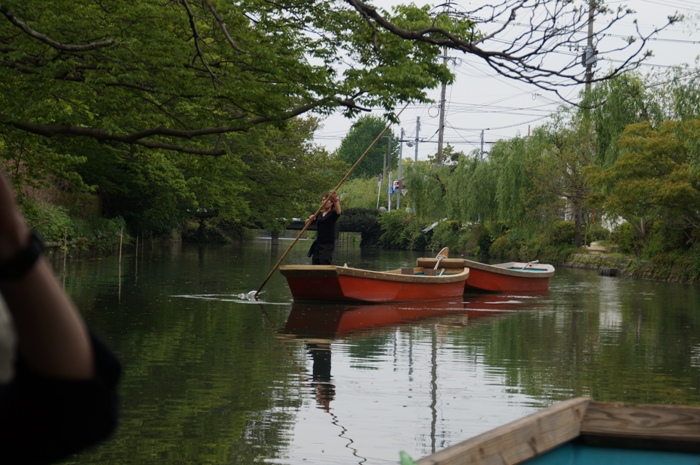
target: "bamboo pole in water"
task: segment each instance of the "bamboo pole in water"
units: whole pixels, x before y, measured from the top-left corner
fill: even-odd
[[[64,275],[65,277],[67,258],[67,252],[68,248],[67,239],[67,228],[64,228],[64,232],[63,253],[63,269]]]

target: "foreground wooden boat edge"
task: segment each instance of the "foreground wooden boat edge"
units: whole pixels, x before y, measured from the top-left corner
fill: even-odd
[[[596,402],[589,398],[575,398],[542,410],[457,444],[417,461],[417,465],[448,465],[483,464],[516,465],[541,455],[572,440],[579,440],[588,445],[598,446],[700,453],[700,407],[611,403]]]

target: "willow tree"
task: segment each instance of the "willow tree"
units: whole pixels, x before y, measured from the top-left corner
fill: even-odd
[[[451,170],[449,166],[441,165],[436,167],[433,163],[425,161],[417,161],[409,164],[405,169],[403,178],[404,184],[409,192],[411,207],[417,218],[420,222],[428,224],[447,217],[450,209],[447,198],[447,185]]]
[[[446,198],[451,206],[452,217],[464,223],[471,223],[495,219],[497,211],[496,192],[496,185],[498,177],[498,170],[494,164],[479,159],[476,152],[467,156],[463,155],[459,157],[447,181],[447,189]]]
[[[513,226],[522,226],[527,223],[525,191],[532,180],[528,173],[529,156],[525,150],[525,142],[521,137],[505,141],[500,141],[495,144],[489,154],[489,162],[498,167],[498,175],[496,183],[496,199],[498,206],[498,216],[500,220]]]
[[[629,74],[596,84],[591,92],[590,101],[594,107],[591,111],[591,122],[595,133],[596,155],[595,162],[602,166],[611,166],[617,158],[619,152],[617,143],[627,125],[645,121],[656,124],[662,120],[661,106],[656,102],[652,91],[648,90],[647,85],[638,74]],[[589,109],[581,109],[577,117],[583,120],[582,113],[587,113]]]
[[[687,120],[700,118],[700,72],[697,61],[694,67],[687,65],[672,68],[663,72],[652,74],[653,84],[653,94],[656,100],[662,108],[665,119],[674,120]]]

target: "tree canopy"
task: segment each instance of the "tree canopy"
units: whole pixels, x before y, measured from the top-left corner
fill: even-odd
[[[350,115],[367,108],[382,108],[390,114],[399,102],[428,101],[425,91],[453,78],[439,58],[444,47],[454,49],[487,62],[497,73],[550,90],[582,82],[577,56],[560,65],[547,60],[551,52],[580,46],[586,37],[580,33],[590,18],[612,16],[596,34],[599,56],[610,37],[605,32],[632,12],[622,8],[614,12],[598,1],[591,12],[568,0],[507,0],[470,11],[432,10],[428,7],[398,6],[391,13],[359,0],[297,0],[270,2],[253,0],[193,2],[182,0],[120,2],[88,0],[6,0],[0,7],[0,124],[4,127],[50,137],[59,135],[90,138],[107,143],[121,143],[200,154],[220,155],[226,152],[226,135],[250,129],[259,123],[279,123],[312,110],[321,116],[341,107]],[[644,56],[646,42],[656,31],[609,50],[631,49],[622,64],[595,80],[608,78],[636,65]],[[530,30],[503,43],[502,37],[529,20]]]
[[[310,111],[323,115],[341,106],[351,113],[369,107],[393,108],[400,101],[427,100],[424,90],[450,78],[447,69],[438,61],[439,48],[427,44],[403,40],[386,31],[379,37],[357,12],[336,2],[300,0],[282,3],[252,1],[201,1],[130,2],[82,0],[75,1],[59,0],[49,3],[38,1],[6,1],[0,7],[0,53],[0,122],[3,126],[49,137],[59,135],[89,137],[105,143],[121,143],[200,154],[220,155],[226,152],[225,135],[248,130],[261,123],[280,123]],[[403,27],[421,29],[430,24],[429,12],[412,7],[391,18]]]
[[[623,7],[614,11],[599,1],[586,4],[567,0],[503,0],[468,11],[456,11],[449,3],[436,8],[400,5],[389,11],[359,0],[288,0],[280,3],[255,0],[178,0],[121,2],[116,0],[4,0],[0,6],[0,148],[3,169],[13,170],[15,182],[32,189],[48,182],[65,191],[96,192],[100,197],[102,212],[109,217],[122,216],[133,230],[164,233],[186,220],[212,218],[236,225],[280,229],[279,219],[312,210],[319,193],[331,187],[346,164],[310,143],[317,120],[341,108],[350,118],[370,109],[381,109],[390,120],[402,102],[428,102],[427,90],[454,79],[441,57],[447,48],[487,62],[495,72],[548,90],[609,79],[638,64],[645,56],[647,42],[656,32],[638,35],[637,40],[603,48],[614,38],[606,31],[633,13]],[[621,64],[591,80],[583,77],[578,57],[568,51],[582,48],[588,38],[583,32],[591,19],[603,25],[592,38],[599,55],[628,52]],[[432,174],[415,172],[436,181],[431,191],[444,198],[460,156],[456,153],[451,166]],[[468,201],[482,203],[483,212],[466,212],[466,203],[454,207],[467,218],[477,218],[496,207],[491,197],[483,201],[474,196]],[[463,170],[463,176],[486,172],[475,165]],[[375,158],[383,159],[387,145],[379,144]],[[378,174],[369,157],[367,168],[372,176]],[[348,162],[354,162],[361,153],[355,148]],[[684,105],[683,111],[690,115],[697,107]],[[392,142],[391,167],[398,144]],[[697,95],[696,86],[685,89],[692,96]]]
[[[351,166],[367,151],[370,146],[386,127],[386,121],[375,116],[370,115],[360,117],[343,139],[336,153],[337,157]],[[388,129],[374,147],[372,147],[352,173],[352,177],[372,177],[376,178],[379,174],[386,175],[386,170],[392,171],[392,167],[397,166],[398,158],[398,141],[394,136],[392,130]]]
[[[630,125],[625,129],[619,143],[622,153],[615,164],[607,170],[596,171],[593,180],[609,186],[610,190],[603,205],[609,213],[617,215],[629,222],[635,229],[640,239],[645,240],[654,224],[659,221],[667,228],[682,231],[685,236],[682,243],[674,246],[685,246],[696,243],[700,238],[699,228],[700,224],[700,181],[697,168],[697,142],[700,137],[700,120],[695,119],[683,122],[665,121],[656,129],[646,122]]]

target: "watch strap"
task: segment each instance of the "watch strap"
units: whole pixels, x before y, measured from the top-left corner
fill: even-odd
[[[31,269],[36,263],[43,252],[44,248],[44,242],[36,232],[32,231],[29,236],[27,245],[8,260],[0,262],[0,280],[5,281],[22,279]]]

